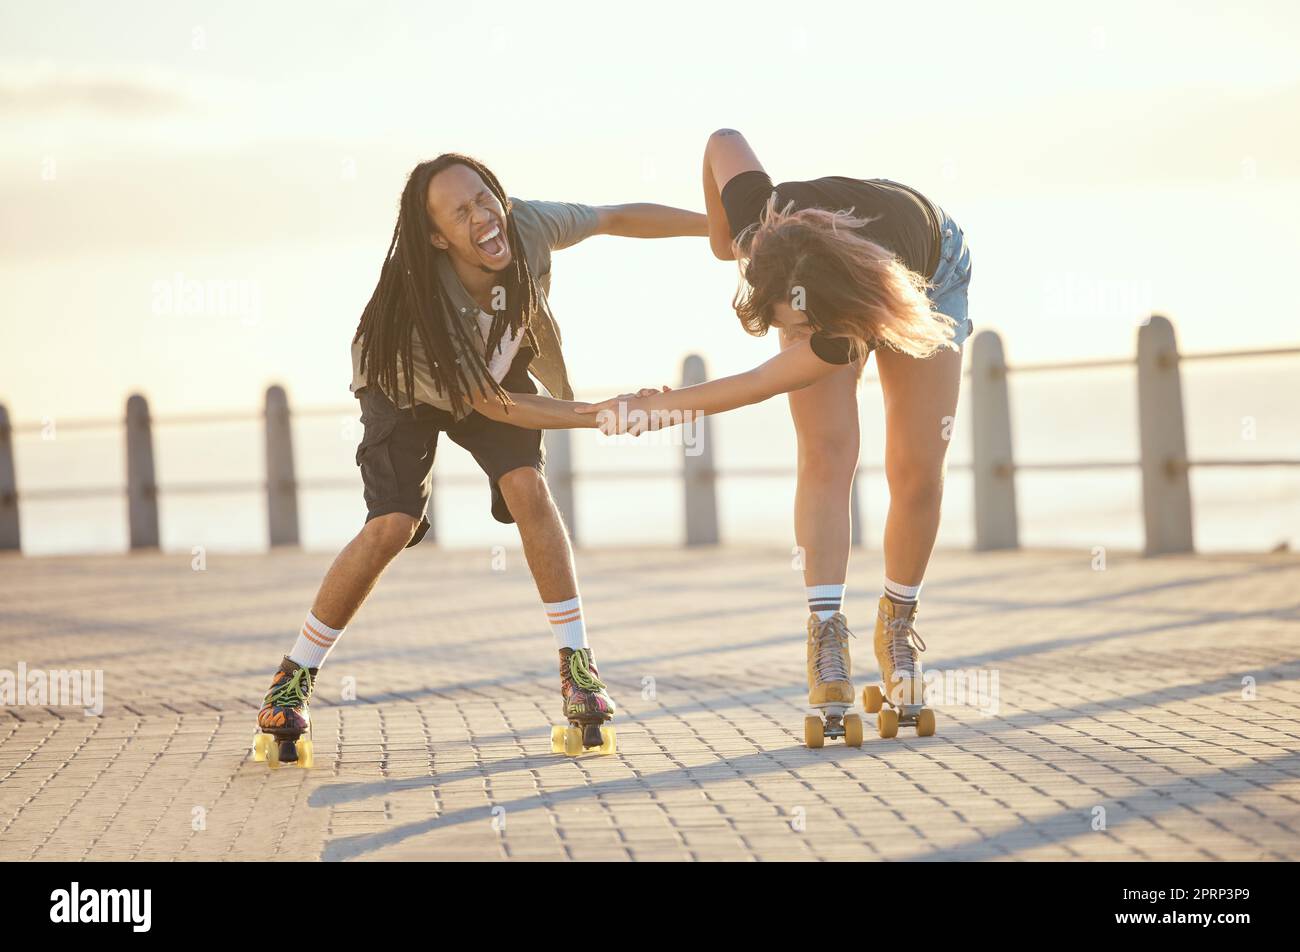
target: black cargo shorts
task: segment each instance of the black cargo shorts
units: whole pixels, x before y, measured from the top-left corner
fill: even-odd
[[[420,523],[407,547],[420,543],[430,527],[426,511],[431,492],[432,468],[440,432],[470,452],[491,483],[491,513],[497,521],[508,524],[515,522],[499,489],[499,478],[514,469],[529,467],[543,473],[545,457],[541,430],[526,429],[494,420],[474,412],[457,422],[449,412],[422,403],[406,409],[398,409],[376,385],[357,390],[364,432],[355,457],[362,473],[368,520],[390,513],[406,513]],[[537,394],[536,386],[526,371],[533,353],[522,348],[502,383],[506,391]]]

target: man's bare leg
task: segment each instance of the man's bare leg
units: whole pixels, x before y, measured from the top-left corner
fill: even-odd
[[[341,634],[373,588],[381,573],[411,539],[418,522],[410,516],[401,513],[383,515],[370,520],[334,561],[321,584],[315,600],[290,654],[286,655],[275,675],[258,716],[259,731],[254,744],[255,760],[295,761],[304,766],[312,766],[309,703],[317,671]]]
[[[522,467],[504,474],[499,481],[501,492],[517,524],[526,560],[542,601],[546,603],[562,602],[578,596],[576,572],[571,545],[560,514],[542,474],[532,467]]]
[[[601,726],[613,716],[615,708],[595,666],[587,641],[571,545],[559,512],[541,473],[530,467],[522,467],[504,474],[499,481],[500,490],[517,524],[525,555],[559,650],[563,714],[570,724],[567,730],[558,725],[552,732],[552,749],[574,755],[599,744],[603,753],[614,753],[613,733]]]
[[[369,595],[381,574],[409,542],[419,522],[405,513],[394,513],[375,517],[368,522],[358,534],[338,555],[323,579],[312,607],[312,614],[335,630],[346,627]]]

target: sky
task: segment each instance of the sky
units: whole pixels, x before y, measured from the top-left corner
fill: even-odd
[[[977,327],[999,330],[1013,362],[1131,354],[1136,324],[1154,309],[1171,316],[1186,351],[1300,344],[1290,286],[1300,199],[1300,13],[1294,3],[1096,3],[1081,7],[1033,3],[567,4],[563,7],[502,1],[494,4],[165,2],[5,4],[0,19],[0,400],[18,421],[118,416],[129,392],[147,392],[156,412],[256,408],[268,383],[285,384],[295,405],[347,405],[350,337],[379,272],[405,175],[416,162],[449,149],[482,157],[515,196],[602,204],[645,200],[701,209],[700,159],[706,135],[723,125],[743,130],[777,181],[834,174],[897,179],[920,188],[961,222],[973,249],[972,317]],[[702,238],[649,243],[601,237],[555,255],[552,299],[576,389],[591,396],[676,381],[686,353],[703,353],[713,374],[739,371],[771,355],[775,342],[745,337],[728,306],[737,273],[711,257]]]

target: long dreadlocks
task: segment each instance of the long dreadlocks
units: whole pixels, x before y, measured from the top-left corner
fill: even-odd
[[[441,251],[431,243],[433,228],[426,207],[428,184],[436,174],[458,163],[476,172],[505,210],[507,234],[513,261],[504,274],[506,309],[494,312],[485,352],[491,355],[509,329],[512,337],[523,331],[526,345],[539,350],[531,325],[539,303],[539,293],[519,240],[510,203],[496,176],[480,162],[462,154],[446,153],[416,166],[408,177],[400,201],[399,214],[376,287],[362,315],[353,342],[362,341],[360,367],[369,379],[396,400],[399,376],[405,381],[407,402],[414,405],[413,342],[417,334],[435,387],[446,393],[457,416],[462,413],[473,392],[494,395],[505,405],[510,399],[487,369],[481,337],[467,330],[442,283],[436,263]]]

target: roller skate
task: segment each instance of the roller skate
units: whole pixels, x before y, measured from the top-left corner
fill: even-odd
[[[876,713],[878,733],[883,738],[895,738],[900,726],[915,727],[918,736],[931,736],[937,731],[934,710],[924,706],[924,687],[921,664],[917,652],[926,650],[926,646],[913,625],[918,611],[914,605],[906,612],[887,597],[881,596],[874,637],[874,647],[881,673],[881,683],[870,685],[864,689],[862,703],[866,713]]]
[[[615,729],[604,724],[614,715],[615,706],[598,674],[589,648],[561,648],[560,653],[561,690],[563,701],[563,714],[569,725],[554,725],[551,732],[551,749],[553,753],[563,753],[569,756],[577,756],[586,750],[596,748],[600,754],[613,754],[616,750]]]
[[[807,715],[804,720],[804,735],[806,747],[815,749],[823,747],[826,738],[843,738],[847,746],[860,747],[863,742],[863,727],[860,715],[846,713],[854,701],[854,690],[850,680],[851,668],[848,640],[851,634],[844,615],[838,612],[822,622],[815,613],[809,616],[807,627],[807,675],[809,691],[809,706],[820,709],[821,715]]]
[[[285,656],[275,676],[258,717],[258,731],[255,735],[252,753],[255,762],[267,762],[271,769],[276,769],[283,764],[295,764],[303,769],[313,766],[313,753],[308,705],[318,669],[303,668]]]

